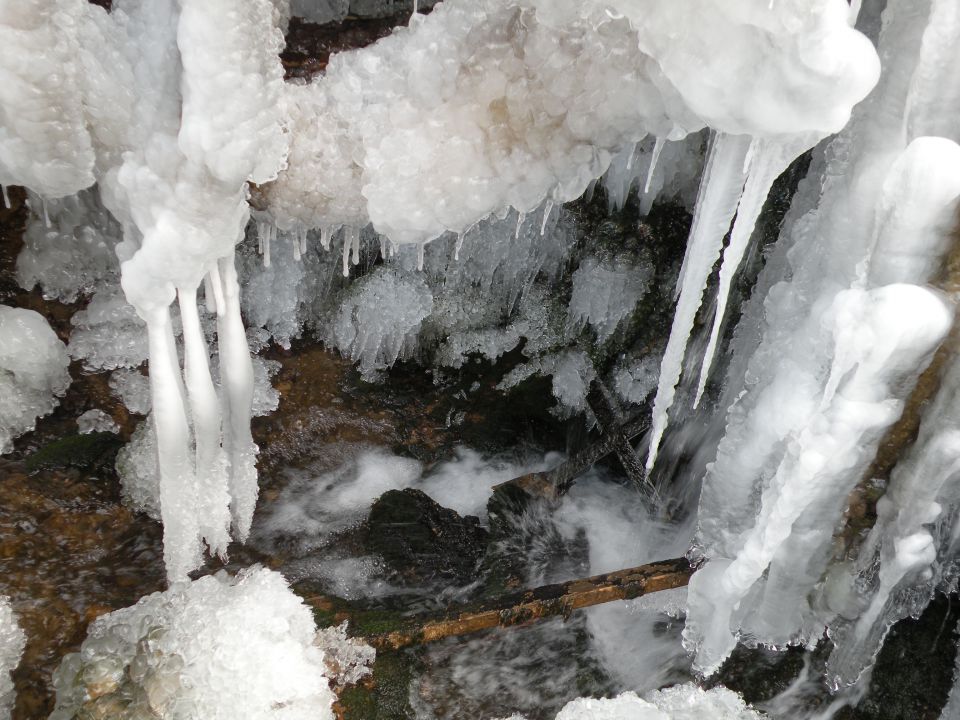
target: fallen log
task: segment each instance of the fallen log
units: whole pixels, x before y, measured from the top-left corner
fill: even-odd
[[[448,637],[464,635],[498,627],[514,627],[557,616],[567,617],[575,610],[618,600],[629,600],[660,591],[686,586],[695,569],[685,558],[677,558],[557,584],[543,586],[503,596],[439,617],[405,619],[397,629],[362,637],[363,641],[379,650],[397,650],[408,646],[435,642]]]

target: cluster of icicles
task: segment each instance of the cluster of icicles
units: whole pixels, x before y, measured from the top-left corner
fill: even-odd
[[[148,325],[152,393],[158,439],[166,561],[170,578],[181,578],[202,562],[202,549],[224,553],[231,525],[241,541],[249,530],[256,494],[255,448],[250,433],[251,370],[240,314],[232,251],[249,219],[248,182],[262,184],[271,220],[260,235],[268,259],[274,226],[295,231],[295,252],[303,253],[306,227],[344,227],[344,262],[358,260],[359,228],[371,222],[393,242],[426,242],[446,231],[462,232],[491,213],[528,212],[543,202],[572,200],[607,169],[613,156],[650,133],[672,140],[709,125],[720,131],[714,154],[754,151],[752,163],[769,165],[841,126],[876,79],[876,57],[868,41],[848,27],[847,9],[839,1],[755,3],[756,23],[712,0],[681,9],[664,0],[640,9],[627,0],[597,3],[490,0],[446,3],[371,48],[334,57],[325,76],[308,85],[285,85],[279,55],[290,8],[281,0],[164,0],[148,3],[117,0],[110,14],[81,0],[34,0],[2,6],[0,64],[17,80],[1,98],[0,183],[25,185],[45,196],[62,197],[98,181],[105,204],[124,227],[124,241],[119,247],[124,293]],[[208,306],[217,310],[222,389],[213,386],[196,306],[201,282]],[[736,68],[762,63],[791,72],[758,79],[746,104],[711,89],[734,81]],[[171,331],[169,304],[176,298],[184,322],[184,361],[181,369]],[[803,136],[805,141],[729,139],[726,132],[760,137]],[[705,53],[718,73],[730,73],[724,81],[702,71]],[[690,32],[689,42],[667,40],[678,26]],[[790,120],[785,128],[771,122],[775,109]],[[624,70],[632,83],[624,93]]]
[[[544,227],[555,204],[571,201],[646,138],[656,138],[645,190],[664,146],[708,126],[713,131],[678,289],[678,302],[657,389],[647,469],[653,468],[681,377],[687,347],[713,267],[721,259],[716,306],[692,401],[700,404],[719,348],[730,291],[773,183],[793,161],[813,147],[824,187],[809,188],[744,314],[754,327],[734,339],[742,359],[728,368],[726,434],[706,478],[699,543],[711,561],[691,587],[689,640],[704,671],[718,667],[746,622],[753,637],[791,641],[816,637],[819,619],[802,606],[779,625],[771,619],[791,592],[807,600],[810,588],[777,583],[785,558],[813,558],[804,577],[816,585],[832,527],[814,520],[818,513],[833,517],[881,434],[898,416],[914,369],[923,366],[950,326],[944,298],[924,288],[943,255],[942,221],[960,189],[951,125],[953,95],[946,93],[960,19],[950,0],[890,0],[880,41],[885,73],[871,41],[853,28],[860,6],[839,0],[688,0],[511,0],[448,0],[369,48],[333,56],[324,75],[307,84],[285,84],[279,56],[289,9],[284,0],[115,0],[111,13],[81,0],[31,0],[0,5],[0,66],[17,80],[0,99],[0,180],[58,198],[98,182],[104,202],[125,229],[119,252],[125,296],[148,324],[152,397],[159,449],[165,557],[170,578],[179,580],[202,562],[204,548],[223,554],[231,537],[246,538],[257,495],[254,445],[250,432],[251,373],[232,252],[250,218],[249,183],[258,185],[256,222],[265,264],[280,233],[290,238],[296,258],[306,251],[307,229],[320,228],[323,247],[343,227],[343,273],[359,262],[360,230],[371,223],[390,245],[424,244],[448,232],[462,234],[486,217],[544,208]],[[216,312],[221,388],[213,384],[196,302],[201,283],[208,307]],[[169,306],[179,302],[185,342],[182,368],[174,345]],[[846,127],[853,109],[877,85],[866,110],[823,151],[822,140]],[[925,319],[911,335],[911,312]]]

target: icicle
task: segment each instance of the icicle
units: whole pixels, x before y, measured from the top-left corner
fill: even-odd
[[[455,261],[459,261],[459,256],[464,240],[464,233],[458,233],[457,239],[455,245],[455,252],[454,257]]]
[[[655,170],[661,153],[665,143],[665,139],[658,136],[655,141],[654,147],[652,153],[650,164],[644,186],[644,194],[649,193]]]
[[[51,222],[49,217],[47,201],[45,197],[41,197],[41,203],[43,219],[45,224],[46,229],[51,227]]]
[[[851,27],[855,27],[862,7],[862,0],[851,0],[849,11],[849,23]]]
[[[184,377],[192,416],[195,448],[195,466],[198,490],[197,501],[197,518],[199,531],[212,553],[224,557],[230,540],[229,494],[225,463],[221,446],[221,423],[219,401],[209,370],[209,354],[200,323],[196,302],[196,290],[179,288],[178,295],[184,346]]]
[[[699,406],[713,362],[732,283],[749,244],[760,212],[774,182],[784,172],[791,162],[815,143],[816,138],[805,136],[779,141],[753,139],[747,154],[749,165],[748,176],[739,205],[730,240],[723,254],[714,320],[709,341],[704,356],[694,403],[695,408]]]
[[[750,144],[749,136],[718,134],[711,144],[702,179],[682,271],[682,285],[667,346],[661,363],[658,387],[654,402],[650,446],[646,467],[648,471],[653,468],[663,433],[667,426],[667,413],[672,404],[680,377],[685,350],[702,300],[702,295],[740,199],[744,181],[743,161]]]
[[[351,245],[349,234],[349,228],[344,227],[343,232],[342,261],[342,273],[343,277],[349,277],[349,260]]]
[[[305,226],[298,224],[297,229],[298,237],[299,241],[300,253],[302,255],[306,254],[307,250],[307,229]]]
[[[224,313],[225,306],[225,302],[223,294],[223,287],[218,264],[214,263],[209,269],[208,274],[213,290],[213,296],[215,303],[218,317]]]
[[[351,234],[351,258],[353,266],[359,265],[360,259],[360,228],[355,228]]]
[[[553,200],[547,200],[545,204],[540,234],[542,237],[545,233],[545,231],[549,218],[554,206]]]
[[[418,0],[413,0],[413,9],[412,18],[415,18],[418,13]]]
[[[418,271],[422,271],[424,266],[425,247],[425,243],[419,243],[418,248],[417,267]]]
[[[520,233],[521,227],[525,219],[525,213],[518,211],[518,217],[517,222],[514,239],[518,239]]]
[[[12,206],[9,198],[8,191],[8,187],[5,185],[0,185],[0,194],[2,194],[3,203],[6,208],[11,208]]]
[[[301,250],[300,245],[299,238],[295,237],[294,236],[292,246],[293,244],[293,254],[295,261],[299,262],[301,259]]]
[[[239,288],[233,254],[219,261],[222,292],[224,300],[222,313],[218,317],[218,344],[224,413],[223,422],[223,445],[229,465],[229,486],[231,501],[231,513],[236,539],[243,543],[248,536],[258,492],[255,458],[258,450],[252,439],[251,428],[253,385],[253,369],[240,309]]]
[[[270,257],[271,249],[271,242],[276,231],[276,226],[271,222],[264,220],[257,221],[258,246],[258,250],[263,257],[263,261],[264,267],[269,268],[271,263]]]
[[[386,260],[388,256],[387,240],[384,235],[379,235],[380,253],[380,257],[384,260]]]
[[[164,559],[170,581],[185,580],[190,572],[202,563],[202,550],[198,528],[196,479],[189,456],[190,433],[186,415],[184,390],[168,307],[152,309],[146,317],[149,344],[151,397],[158,447],[160,505],[164,539],[163,548]]]
[[[592,201],[598,181],[596,178],[591,180],[586,189],[584,196],[585,199],[588,203]]]
[[[214,284],[211,279],[209,271],[204,277],[203,281],[204,285],[204,295],[206,311],[211,314],[217,313],[218,308],[217,307],[216,295],[214,289]]]
[[[322,248],[326,251],[329,251],[330,247],[331,233],[331,228],[325,225],[320,227],[320,239]]]
[[[627,160],[626,167],[628,171],[632,170],[635,159],[637,154],[637,150],[639,143],[635,143],[632,148]],[[657,141],[659,144],[659,137]]]

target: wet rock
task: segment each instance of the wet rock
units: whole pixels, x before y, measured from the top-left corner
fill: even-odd
[[[380,555],[397,579],[410,584],[438,580],[456,584],[467,584],[474,578],[477,566],[484,553],[488,538],[488,532],[480,526],[478,517],[461,516],[454,511],[441,506],[420,490],[405,489],[387,491],[373,504],[366,524],[364,545],[368,551]]]

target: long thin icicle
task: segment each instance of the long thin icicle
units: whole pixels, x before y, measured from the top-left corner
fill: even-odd
[[[189,572],[201,564],[202,552],[197,525],[197,493],[196,480],[189,454],[190,433],[185,410],[184,391],[168,307],[154,309],[147,318],[150,358],[151,397],[158,444],[161,514],[164,530],[164,559],[170,581],[186,580]]]
[[[816,139],[804,136],[782,140],[755,139],[752,144],[747,171],[748,176],[738,208],[730,240],[724,251],[720,271],[715,314],[710,337],[704,356],[694,403],[694,408],[699,405],[712,366],[733,280],[747,250],[760,213],[773,184],[793,160],[814,144]]]
[[[195,447],[197,486],[203,490],[198,493],[198,515],[199,531],[212,553],[224,556],[230,539],[229,496],[225,462],[221,445],[221,424],[219,402],[209,368],[209,353],[200,323],[196,302],[196,290],[181,289],[178,293],[184,343],[184,378],[192,415]]]
[[[712,140],[700,188],[685,260],[681,271],[683,280],[668,343],[661,363],[658,389],[654,400],[650,446],[646,467],[648,471],[654,467],[662,436],[667,426],[667,414],[673,402],[686,348],[710,273],[721,250],[723,241],[737,208],[745,180],[744,163],[751,141],[750,136],[718,134]]]
[[[252,439],[251,428],[253,385],[253,368],[240,310],[239,288],[233,254],[219,261],[224,300],[222,313],[218,317],[218,345],[224,409],[223,443],[229,463],[229,482],[231,501],[231,511],[236,539],[244,543],[248,536],[258,493],[255,459],[258,450]]]

